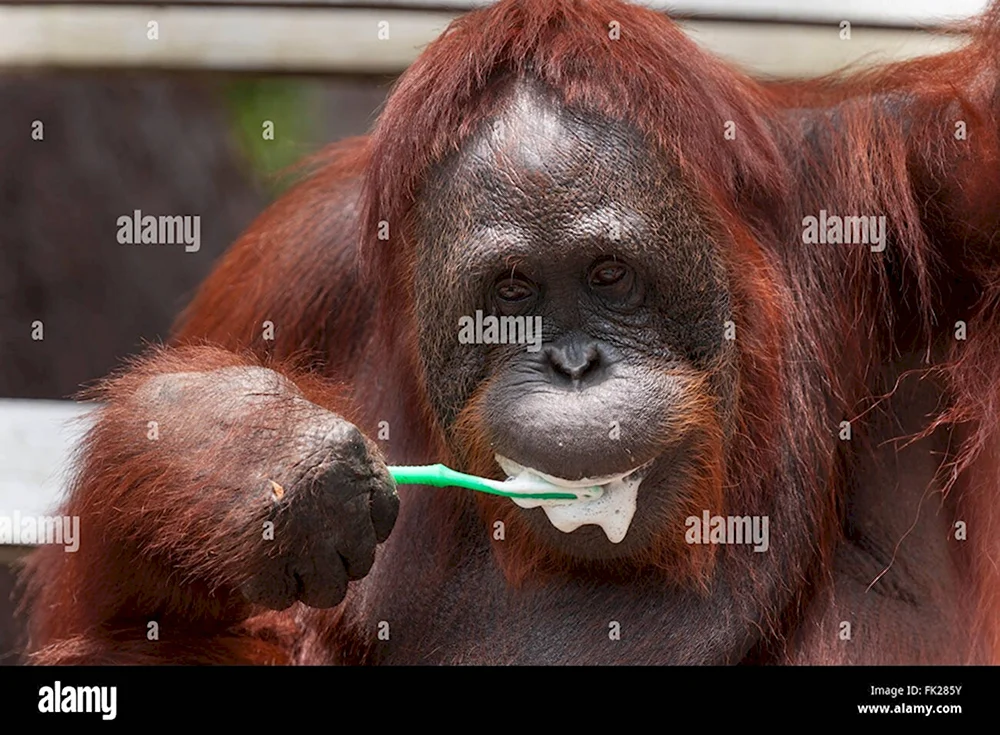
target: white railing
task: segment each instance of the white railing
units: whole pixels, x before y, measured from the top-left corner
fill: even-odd
[[[21,517],[49,515],[58,508],[69,474],[73,449],[90,424],[86,415],[89,407],[68,401],[0,399],[0,516],[12,517],[16,513]]]
[[[214,70],[394,74],[400,71],[463,10],[488,3],[474,0],[399,0],[375,3],[310,0],[279,2],[200,0],[159,5],[150,2],[56,3],[5,4],[0,0],[0,68],[53,67],[209,69]],[[710,49],[761,73],[787,75],[823,73],[860,59],[871,61],[933,53],[955,44],[922,30],[978,13],[986,0],[833,0],[829,2],[803,2],[799,0],[647,0],[646,4],[684,17],[683,25]],[[853,25],[852,38],[848,43],[839,38],[839,23],[845,19]],[[155,22],[157,39],[149,39],[149,23]],[[382,28],[388,28],[388,38],[379,38]]]

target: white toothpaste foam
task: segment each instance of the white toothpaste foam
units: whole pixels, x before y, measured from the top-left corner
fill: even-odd
[[[639,486],[650,463],[621,474],[597,478],[585,478],[578,480],[565,480],[522,466],[507,458],[496,455],[498,465],[511,477],[529,476],[542,479],[557,487],[574,488],[600,486],[603,491],[600,497],[590,500],[549,500],[518,498],[511,500],[523,508],[541,507],[554,527],[565,533],[569,533],[584,525],[599,525],[612,543],[620,543],[626,535],[635,513]]]

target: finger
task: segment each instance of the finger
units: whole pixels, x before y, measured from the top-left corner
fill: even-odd
[[[348,580],[362,579],[371,569],[375,560],[376,535],[369,516],[369,503],[367,495],[358,495],[340,509],[339,521],[336,525],[339,532],[335,535],[338,540],[337,549],[344,561]]]
[[[297,596],[304,604],[316,608],[331,608],[342,602],[346,594],[348,578],[343,559],[337,549],[333,538],[329,537],[310,544],[309,552],[300,558],[294,574],[298,589]]]
[[[382,543],[388,538],[394,526],[398,516],[400,502],[395,481],[388,477],[388,482],[379,482],[372,494],[370,501],[370,515],[377,542]]]
[[[296,600],[297,590],[295,582],[286,564],[277,563],[269,565],[267,569],[262,570],[240,586],[241,592],[248,601],[276,611],[284,610],[291,606]]]

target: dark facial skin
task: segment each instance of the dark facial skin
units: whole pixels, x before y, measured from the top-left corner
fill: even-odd
[[[731,343],[724,340],[724,324],[732,316],[725,267],[693,198],[668,162],[627,126],[570,110],[535,82],[514,83],[502,112],[440,167],[422,193],[418,214],[417,306],[421,348],[432,403],[460,458],[466,453],[455,430],[457,416],[472,400],[493,451],[520,464],[564,479],[607,477],[653,463],[640,488],[636,515],[624,542],[612,545],[598,526],[583,526],[569,535],[553,528],[540,509],[524,510],[540,539],[580,558],[614,558],[639,551],[668,520],[673,500],[690,479],[687,459],[703,439],[688,421],[692,401],[707,398],[721,414],[735,382]],[[525,345],[463,344],[458,340],[460,318],[477,312],[542,319],[544,341],[536,353]]]

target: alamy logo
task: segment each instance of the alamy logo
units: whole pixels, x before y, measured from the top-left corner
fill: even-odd
[[[22,515],[18,510],[10,516],[0,513],[0,544],[21,545],[39,545],[43,544],[64,545],[66,552],[75,552],[79,549],[80,535],[80,516],[38,516],[27,514]]]
[[[80,686],[62,685],[60,681],[56,681],[53,686],[44,686],[39,689],[39,701],[38,708],[40,713],[101,713],[103,720],[115,720],[117,711],[117,686]]]
[[[758,552],[766,552],[769,548],[769,516],[710,516],[709,511],[704,510],[701,518],[692,515],[686,519],[685,541],[689,544],[754,544],[753,551]]]
[[[485,316],[481,310],[477,310],[474,316],[462,316],[459,320],[459,332],[458,339],[461,344],[527,344],[527,352],[537,352],[541,350],[542,336],[542,316]]]
[[[820,210],[819,217],[807,216],[803,218],[803,244],[870,244],[872,252],[883,252],[886,246],[886,216],[851,216],[829,215],[826,210]]]
[[[197,252],[200,248],[200,216],[164,216],[142,215],[141,210],[134,210],[133,216],[123,215],[117,219],[118,230],[117,239],[120,244],[138,245],[142,244],[165,245],[184,244],[186,252]]]

